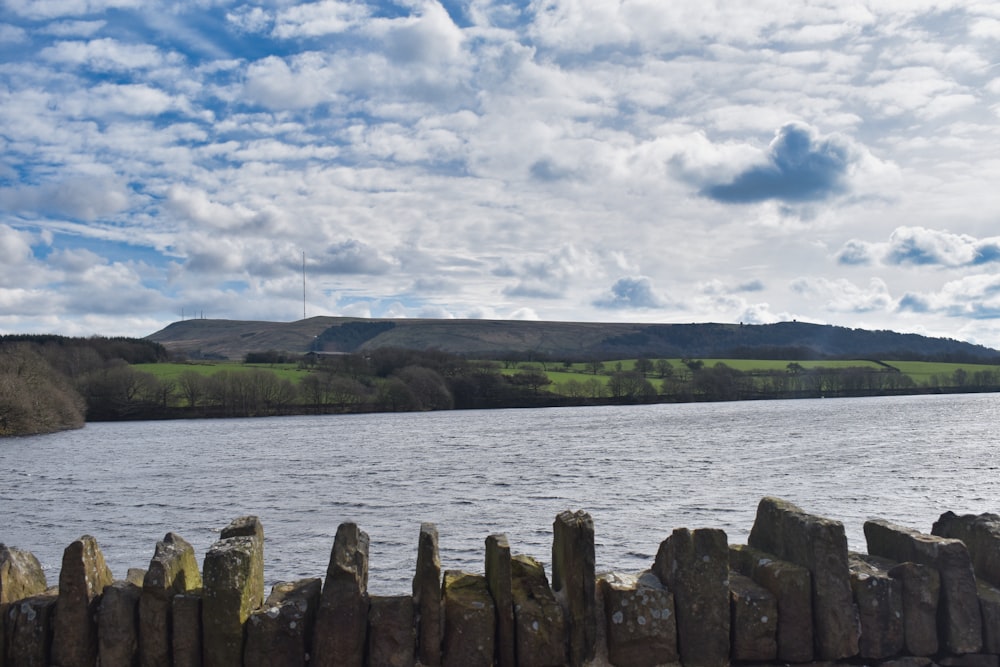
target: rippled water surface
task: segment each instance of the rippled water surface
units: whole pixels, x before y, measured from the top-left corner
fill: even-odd
[[[193,544],[201,557],[230,519],[250,513],[262,517],[266,536],[266,576],[269,581],[324,575],[336,528],[342,521],[354,520],[371,535],[370,588],[375,593],[409,592],[421,521],[438,524],[443,568],[483,571],[483,540],[494,531],[507,533],[513,551],[550,561],[552,519],[563,509],[587,509],[595,520],[598,569],[640,570],[650,565],[660,542],[676,527],[724,528],[731,543],[745,543],[761,496],[788,498],[806,510],[845,522],[851,548],[864,552],[863,521],[880,516],[927,532],[941,512],[1000,512],[1000,394],[968,395],[366,415],[95,424],[82,430],[46,436],[0,440],[0,542],[32,551],[45,566],[50,584],[56,584],[63,548],[82,534],[94,535],[117,578],[130,567],[147,567],[157,540],[172,530]]]

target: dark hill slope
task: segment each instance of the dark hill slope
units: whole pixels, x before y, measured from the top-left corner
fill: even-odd
[[[860,358],[997,362],[1000,358],[997,350],[949,339],[794,322],[767,325],[586,323],[484,320],[368,319],[332,317],[316,317],[288,323],[255,321],[191,320],[176,322],[147,337],[174,352],[203,357],[242,359],[248,352],[272,350],[297,353],[312,351],[349,352],[386,347],[441,350],[474,357],[501,356],[517,353],[543,354],[560,359],[655,357],[808,359],[813,358]]]

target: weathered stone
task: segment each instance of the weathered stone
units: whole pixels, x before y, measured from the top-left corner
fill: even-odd
[[[900,582],[890,576],[889,571],[895,563],[873,556],[850,554],[849,559],[852,589],[858,609],[861,628],[859,647],[859,656],[866,659],[883,659],[898,654],[904,647],[904,636],[902,586]]]
[[[964,655],[940,657],[935,662],[942,667],[1000,667],[1000,656],[995,655],[974,653]]]
[[[263,578],[264,540],[255,517],[237,519],[221,533],[222,537],[211,546],[205,557],[203,571],[202,630],[203,664],[207,667],[237,667],[242,664],[245,626],[252,612],[261,606],[264,597]]]
[[[493,665],[495,645],[495,610],[485,577],[461,571],[445,571],[443,580],[444,632],[442,651],[442,664],[446,667],[489,667]]]
[[[201,588],[174,595],[172,602],[172,633],[173,667],[201,667],[203,662],[202,627],[202,596],[203,592]]]
[[[257,546],[256,557],[251,560],[250,580],[246,584],[247,588],[254,594],[256,601],[253,605],[255,609],[262,605],[265,597],[264,572],[264,552],[265,538],[262,523],[257,516],[244,516],[235,519],[220,532],[220,539],[226,539],[238,537],[252,538]]]
[[[581,510],[576,512],[565,511],[556,516],[553,527],[552,587],[564,609],[569,637],[569,665],[576,667],[593,658],[596,638],[596,577],[594,527],[593,520],[589,514]]]
[[[516,663],[515,652],[514,611],[512,592],[511,556],[509,543],[506,535],[498,534],[486,537],[485,573],[490,593],[496,606],[497,622],[496,638],[497,660],[497,667],[514,667]]]
[[[307,662],[310,651],[311,634],[322,588],[322,581],[318,578],[310,578],[288,583],[279,583],[274,585],[269,596],[261,608],[252,612],[246,625],[246,638],[244,650],[244,667],[303,667]]]
[[[135,585],[142,589],[147,570],[139,568],[128,568],[126,575],[125,581]]]
[[[673,596],[649,570],[637,576],[625,575],[615,573],[603,575],[598,579],[599,590],[603,599],[608,653],[609,661],[615,665],[627,665],[631,667],[653,667],[666,663],[676,663],[679,658],[677,647],[676,626]]]
[[[976,515],[957,515],[950,511],[941,515],[933,525],[931,533],[937,536],[962,540],[970,554],[976,576],[996,586],[1000,586],[1000,516],[988,513]]]
[[[415,648],[416,638],[414,620],[414,605],[412,595],[403,596],[371,596],[368,623],[368,664],[386,667],[412,667],[415,662]]]
[[[64,550],[59,579],[58,601],[53,626],[52,662],[60,667],[91,667],[96,663],[98,652],[97,614],[103,589],[113,582],[113,577],[106,563],[95,538],[87,534],[72,543]]]
[[[937,569],[940,577],[939,627],[945,648],[954,655],[978,653],[982,645],[982,621],[976,589],[975,577],[970,556],[966,546],[960,540],[929,535],[882,520],[865,522],[864,527],[869,553],[901,562],[912,562],[928,565]]]
[[[48,667],[50,663],[50,649],[53,637],[53,620],[59,594],[54,587],[44,592],[10,604],[6,613],[7,655],[8,664],[14,667]]]
[[[676,529],[660,545],[652,571],[674,595],[676,612],[678,645],[682,663],[688,667],[717,667],[729,664],[730,630],[729,576],[727,535],[723,531],[716,529],[699,529],[692,531],[685,528]]]
[[[810,571],[803,566],[779,559],[773,555],[746,545],[730,545],[730,568],[749,577],[769,591],[775,597],[778,611],[777,620],[777,658],[782,661],[800,663],[811,661],[813,656],[812,586]]]
[[[140,627],[139,636],[141,661],[144,667],[170,667],[172,617],[171,612],[174,596],[179,593],[200,588],[202,581],[194,548],[182,538],[174,533],[167,533],[163,539],[156,544],[153,556],[142,580],[142,592],[139,605],[139,617]]]
[[[929,667],[935,663],[928,657],[914,656],[902,656],[894,659],[880,662],[878,667]]]
[[[776,598],[769,591],[746,576],[735,572],[731,572],[729,586],[731,621],[731,656],[733,660],[744,661],[773,661],[777,655],[777,622],[778,612]]]
[[[1000,654],[1000,589],[984,581],[977,581],[977,590],[983,622],[983,643],[982,652],[989,654]]]
[[[38,560],[32,553],[0,543],[0,605],[7,604],[29,597],[44,593],[47,587],[45,575]]]
[[[890,576],[900,581],[902,585],[902,593],[905,651],[914,656],[931,656],[938,653],[937,618],[940,589],[940,580],[937,570],[930,566],[909,562],[905,562],[894,566],[889,572]]]
[[[142,591],[141,587],[127,581],[116,581],[105,588],[102,595],[98,617],[98,634],[99,658],[101,667],[131,667],[138,664],[138,628],[139,602]]]
[[[516,555],[511,560],[512,594],[516,643],[516,664],[522,667],[553,667],[567,664],[567,630],[563,609],[553,594],[541,563],[529,556]]]
[[[47,586],[45,576],[38,559],[32,553],[0,544],[0,667],[5,667],[5,633],[6,611],[10,603],[43,593]]]
[[[369,536],[354,523],[345,523],[338,526],[315,623],[313,640],[312,665],[322,667],[362,667],[364,660],[369,602],[367,590],[369,554]]]
[[[754,524],[748,541],[750,545],[808,569],[811,575],[814,640],[817,657],[824,660],[836,660],[857,655],[859,636],[857,611],[853,603],[847,559],[847,540],[842,523],[806,513],[792,503],[774,497],[765,497],[759,503]]]
[[[220,539],[226,539],[232,537],[252,537],[264,541],[264,533],[262,524],[260,520],[257,516],[249,515],[233,519],[220,533]]]
[[[441,645],[443,634],[443,625],[441,595],[441,565],[438,548],[438,531],[433,523],[421,523],[418,545],[418,551],[415,575],[411,584],[416,616],[418,657],[421,664],[427,667],[438,667],[441,663]]]

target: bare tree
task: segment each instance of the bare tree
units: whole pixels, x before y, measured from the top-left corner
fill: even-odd
[[[68,379],[54,370],[51,366],[33,346],[25,344],[6,345],[0,353],[0,435],[21,435],[50,432],[72,428],[78,428],[84,425],[84,401],[71,385]]]

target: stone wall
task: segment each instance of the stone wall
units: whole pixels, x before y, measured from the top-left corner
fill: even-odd
[[[592,665],[720,667],[731,664],[878,664],[896,667],[1000,667],[1000,518],[993,515],[961,516],[946,512],[928,534],[880,520],[865,523],[868,554],[849,553],[842,523],[807,513],[784,499],[763,498],[746,545],[730,545],[721,529],[676,529],[664,540],[649,570],[638,573],[595,573],[593,519],[584,511],[560,513],[554,520],[550,584],[542,562],[512,552],[506,535],[489,535],[484,544],[484,573],[441,570],[436,526],[420,525],[412,595],[381,596],[368,594],[368,536],[357,524],[345,523],[337,529],[326,576],[276,584],[264,595],[264,529],[256,516],[235,519],[206,553],[200,571],[192,545],[171,532],[158,542],[146,570],[130,570],[125,581],[113,581],[95,538],[85,535],[65,549],[58,586],[49,588],[38,561],[28,552],[0,544],[0,667],[159,665],[166,667],[346,666],[543,667]]]

